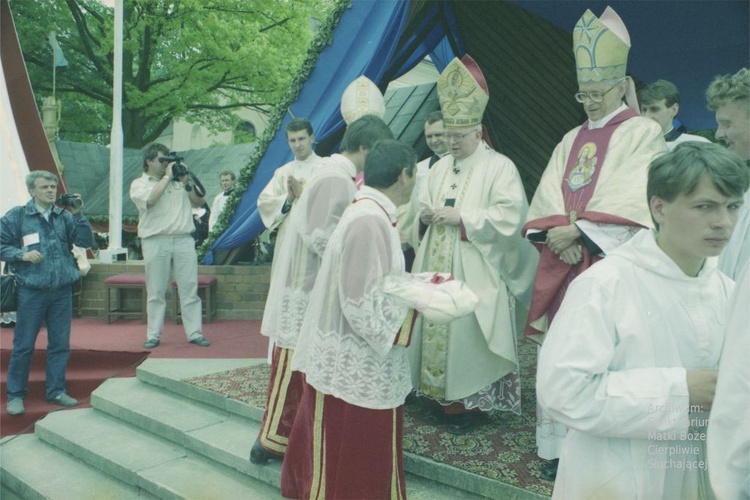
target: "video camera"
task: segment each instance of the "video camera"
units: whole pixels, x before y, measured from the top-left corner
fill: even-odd
[[[83,201],[78,197],[74,194],[64,193],[55,201],[56,205],[63,207],[71,207],[75,209],[79,209],[83,206]]]
[[[178,156],[177,152],[172,151],[166,156],[159,158],[160,163],[174,163],[172,166],[172,175],[173,179],[177,179],[187,174],[188,172],[187,168],[182,164],[184,157]]]
[[[197,195],[201,198],[205,196],[205,188],[195,174],[188,172],[187,167],[182,162],[185,157],[179,156],[176,152],[172,151],[167,155],[159,159],[160,162],[168,164],[173,162],[172,169],[172,176],[173,180],[179,180],[179,178],[189,174],[190,180],[185,186],[185,190],[190,191],[195,190]]]

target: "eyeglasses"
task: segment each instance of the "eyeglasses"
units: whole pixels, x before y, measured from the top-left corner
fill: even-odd
[[[465,137],[477,131],[473,130],[462,134],[458,133],[447,133],[444,135],[445,139],[449,142],[453,140],[458,141],[462,140]]]
[[[574,96],[577,102],[584,103],[586,98],[590,99],[593,103],[599,103],[603,101],[605,95],[618,86],[620,84],[616,84],[604,92],[600,92],[596,91],[587,93],[583,92],[576,93]]]

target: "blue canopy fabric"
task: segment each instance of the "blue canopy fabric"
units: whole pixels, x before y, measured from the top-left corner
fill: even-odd
[[[214,243],[204,259],[204,264],[213,265],[216,251],[232,249],[254,240],[264,229],[257,207],[257,198],[272,177],[275,170],[294,158],[286,141],[285,126],[293,117],[306,117],[313,125],[316,141],[320,142],[342,130],[345,125],[339,109],[341,97],[345,89],[353,80],[362,75],[366,76],[384,91],[390,81],[404,74],[429,54],[440,71],[454,58],[454,50],[461,50],[457,25],[447,2],[435,3],[414,29],[402,40],[410,4],[410,0],[401,0],[396,2],[366,1],[353,2],[351,7],[344,12],[335,33],[332,44],[323,50],[308,80],[269,145],[257,168],[255,175],[236,208],[229,227]]]
[[[429,54],[439,72],[455,57],[466,53],[457,22],[451,8],[452,1],[422,2],[421,10],[405,31],[411,0],[378,1],[354,0],[350,8],[343,13],[331,44],[323,50],[311,74],[259,163],[252,181],[238,203],[228,228],[212,245],[204,260],[204,264],[214,264],[215,252],[239,247],[255,239],[264,229],[256,204],[259,194],[272,177],[275,170],[292,159],[283,128],[294,117],[307,117],[313,125],[317,143],[326,142],[326,151],[333,150],[344,129],[344,123],[339,111],[340,98],[347,85],[361,75],[368,76],[383,92],[389,83],[413,67]],[[633,42],[628,71],[647,83],[661,78],[674,82],[680,89],[683,97],[679,117],[691,130],[715,127],[713,114],[705,109],[704,91],[715,75],[730,73],[747,66],[750,52],[747,0],[708,0],[692,2],[638,2],[631,0],[510,0],[515,4],[569,31],[586,8],[591,8],[598,16],[609,4],[619,13],[628,28]]]

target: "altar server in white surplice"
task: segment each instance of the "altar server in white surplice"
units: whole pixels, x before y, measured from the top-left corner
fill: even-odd
[[[274,341],[266,410],[258,439],[252,449],[250,458],[252,462],[261,464],[284,454],[302,392],[302,375],[291,370],[290,361],[298,339],[301,325],[326,245],[344,210],[351,203],[357,190],[354,178],[364,168],[364,159],[377,140],[392,138],[392,133],[382,119],[372,115],[365,115],[348,126],[341,145],[341,153],[325,158],[317,168],[297,200],[287,223],[286,234],[281,244],[277,244],[269,291],[260,332]]]
[[[712,404],[729,300],[734,283],[716,268],[716,259],[732,235],[743,202],[742,195],[750,183],[750,174],[740,158],[719,145],[688,141],[650,163],[647,188],[650,208],[656,230],[642,230],[572,282],[541,349],[537,377],[537,393],[540,405],[551,417],[570,428],[563,443],[553,498],[568,499],[591,498],[712,499],[706,455],[706,428]]]
[[[301,195],[305,185],[310,179],[322,160],[313,150],[314,139],[313,128],[309,121],[304,118],[295,118],[288,123],[286,127],[287,141],[295,159],[278,168],[274,173],[273,177],[260,194],[257,203],[258,210],[265,227],[270,230],[277,230],[276,243],[276,249],[283,243],[286,226],[285,222],[298,199]]]

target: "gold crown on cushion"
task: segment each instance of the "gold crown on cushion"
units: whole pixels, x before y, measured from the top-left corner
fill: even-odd
[[[476,63],[469,55],[465,55],[462,59],[454,58],[446,67],[438,79],[437,86],[438,96],[445,126],[450,127],[467,127],[481,124],[483,115],[489,99],[486,81],[480,69]]]
[[[625,78],[628,53],[631,45],[628,31],[621,19],[613,9],[607,7],[599,19],[590,10],[586,11],[576,24],[573,33],[573,42],[577,71],[578,83],[602,82],[618,80]]]
[[[374,115],[380,118],[384,117],[386,108],[383,96],[378,88],[371,80],[364,76],[360,76],[351,83],[345,90],[342,96],[340,107],[341,113],[347,126],[357,119],[365,115]]]

